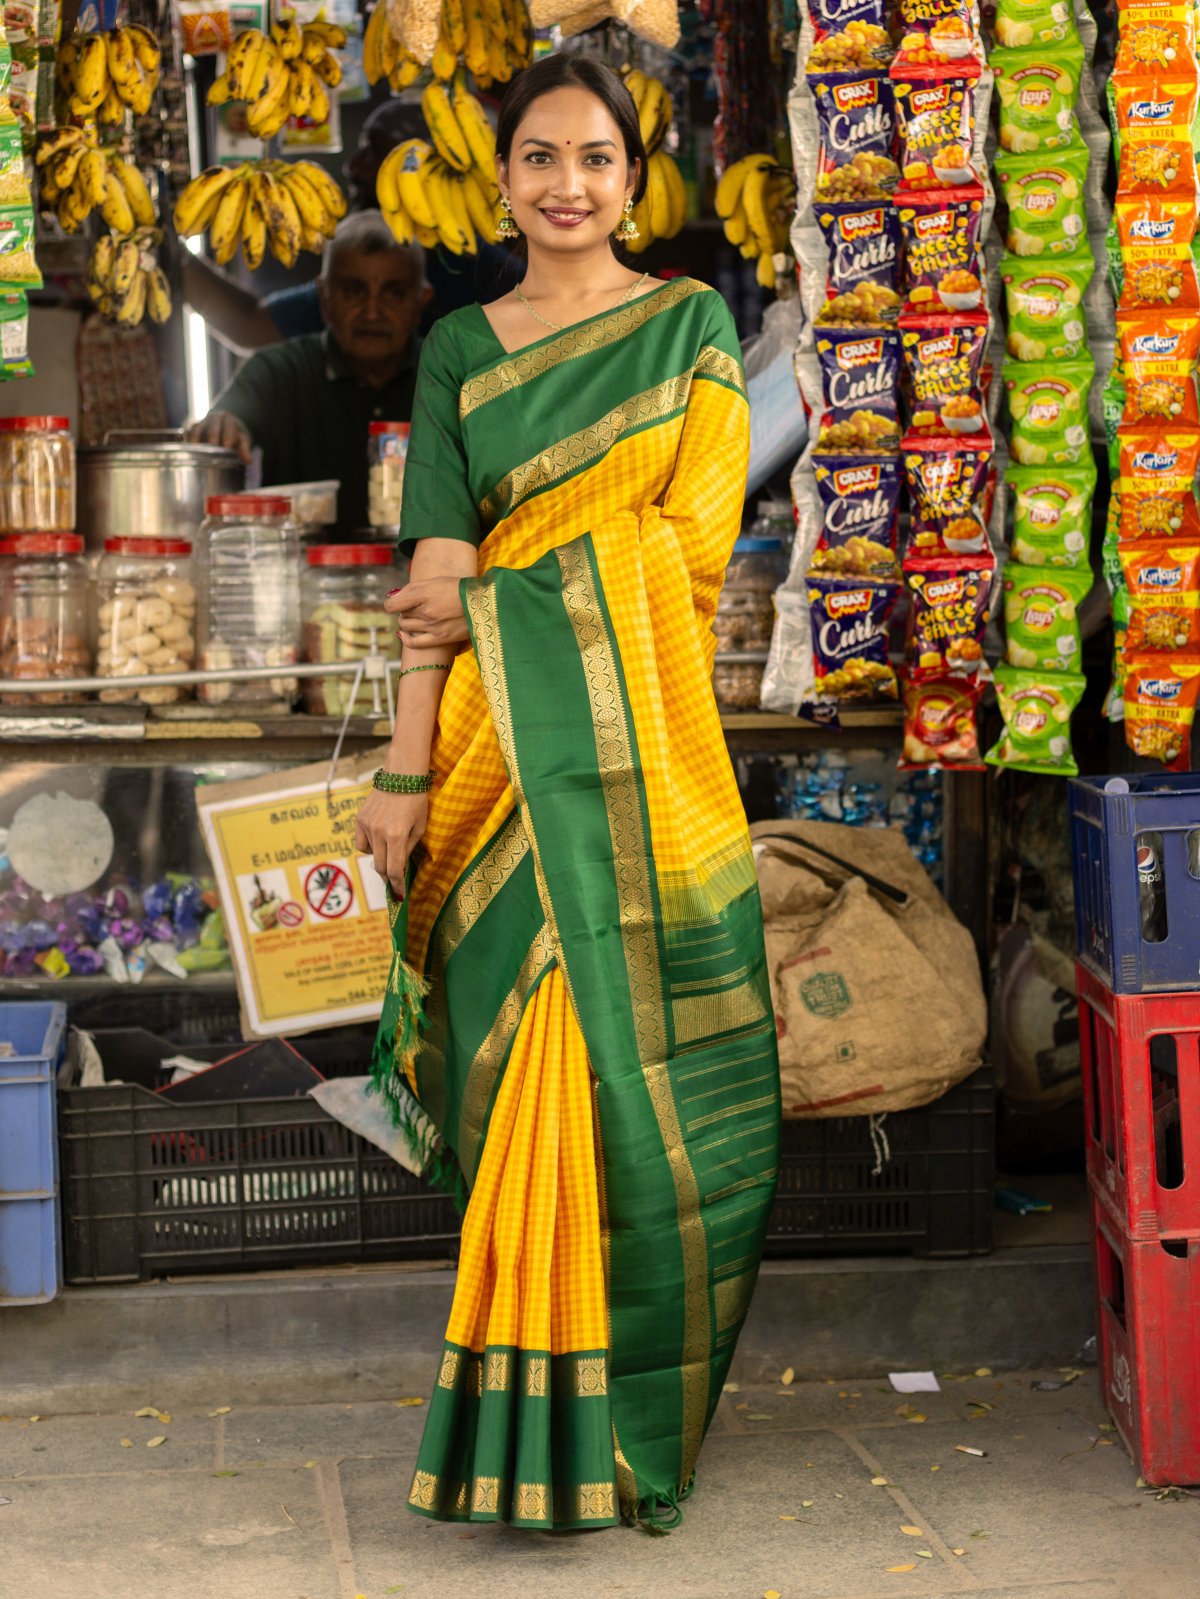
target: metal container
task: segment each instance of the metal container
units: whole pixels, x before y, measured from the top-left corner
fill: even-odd
[[[181,431],[165,430],[108,432],[102,445],[81,448],[78,452],[78,504],[76,524],[90,551],[102,551],[106,539],[136,537],[193,539],[204,517],[208,496],[238,492],[243,488],[245,468],[235,449],[186,442]]]

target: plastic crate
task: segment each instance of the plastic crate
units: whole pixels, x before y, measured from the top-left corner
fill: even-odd
[[[986,1066],[925,1107],[888,1114],[882,1126],[891,1151],[875,1176],[876,1155],[867,1116],[784,1122],[779,1184],[767,1236],[767,1252],[773,1256],[903,1252],[932,1257],[957,1257],[989,1253],[993,1246],[996,1096],[993,1072]]]
[[[0,1003],[0,1041],[13,1050],[0,1056],[0,1306],[46,1302],[55,1296],[62,1282],[59,1221],[58,1156],[55,1120],[55,1076],[65,1041],[66,1007],[56,1003]]]
[[[1073,781],[1070,796],[1078,955],[1115,992],[1122,994],[1200,989],[1200,879],[1189,870],[1190,835],[1200,832],[1200,773],[1178,775],[1140,774],[1126,776],[1129,794],[1106,794],[1104,778]],[[1138,834],[1148,832],[1160,834],[1168,933],[1160,943],[1142,938],[1136,853]]]
[[[1121,1228],[1137,1241],[1200,1235],[1200,992],[1174,995],[1116,996],[1081,964],[1077,967],[1087,1166],[1093,1189]]]
[[[1200,1300],[1200,1237],[1146,1242],[1130,1240],[1099,1200],[1094,1198],[1094,1242],[1096,1275],[1098,1360],[1102,1397],[1141,1477],[1152,1486],[1200,1483],[1200,1319],[1195,1312]]]
[[[169,1273],[212,1272],[448,1255],[455,1250],[461,1223],[452,1203],[401,1168],[383,1151],[340,1125],[307,1096],[182,1105],[166,1102],[152,1091],[169,1080],[158,1064],[171,1047],[136,1031],[124,1036],[116,1064],[124,1084],[85,1089],[62,1082],[59,1093],[66,1279],[69,1283],[114,1283]],[[319,1068],[326,1076],[364,1073],[370,1040],[321,1041]],[[188,1051],[207,1060],[229,1052],[213,1048]]]

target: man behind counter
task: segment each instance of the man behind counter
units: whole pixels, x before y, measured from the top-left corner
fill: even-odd
[[[420,340],[415,333],[431,291],[426,280],[423,250],[416,246],[400,246],[379,211],[360,211],[344,218],[325,250],[318,285],[325,330],[268,346],[250,357],[218,397],[208,416],[187,429],[190,440],[236,448],[247,463],[253,447],[262,450],[262,484],[338,478],[338,528],[347,531],[367,527],[367,425],[374,420],[408,421],[411,417]]]

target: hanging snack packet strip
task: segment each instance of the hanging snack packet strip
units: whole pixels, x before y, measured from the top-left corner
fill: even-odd
[[[1095,462],[1089,457],[1074,466],[1058,468],[1010,465],[1005,476],[1013,507],[1011,548],[1013,560],[1027,567],[1055,566],[1076,567],[1087,563],[1091,523],[1091,505],[1097,478]]]
[[[909,550],[917,554],[978,554],[989,550],[986,527],[987,482],[994,461],[994,448],[990,435],[975,441],[945,437],[927,437],[909,433],[902,443],[902,456],[910,498],[911,532]]]
[[[999,191],[1008,205],[1008,223],[1005,246],[1014,255],[1042,257],[1077,252],[1085,243],[1087,230],[1085,188],[1089,162],[1088,146],[1081,144],[1062,151],[1024,155],[1001,152],[995,162]]]
[[[837,32],[818,34],[805,64],[807,74],[852,71],[888,66],[894,54],[894,47],[887,28],[871,21],[851,20]],[[838,26],[842,10],[838,7],[838,16],[829,18],[829,26]]]
[[[826,291],[830,301],[854,299],[865,311],[874,306],[877,316],[893,318],[899,307],[900,257],[900,230],[895,206],[889,199],[874,203],[854,202],[815,202],[813,215],[825,239],[828,256]],[[855,316],[855,305],[845,304],[846,316]],[[840,320],[836,313],[830,316],[831,321]]]
[[[1077,611],[1093,586],[1093,577],[1089,568],[1064,569],[1026,568],[1011,561],[1005,568],[1003,580],[1006,645],[1005,658],[1010,666],[1041,671],[1074,672],[1080,670],[1081,639]]]
[[[1194,128],[1200,89],[1193,71],[1192,76],[1157,75],[1109,85],[1114,108],[1114,136],[1119,149],[1117,195],[1121,198],[1174,193],[1184,198],[1194,197],[1198,189],[1193,148]]]
[[[1159,0],[1137,3],[1117,0],[1118,43],[1113,76],[1119,78],[1146,77],[1156,71],[1185,72],[1196,55],[1195,10],[1193,4]]]
[[[1094,257],[1086,247],[1076,255],[1059,257],[1049,263],[1013,255],[1004,255],[999,266],[1005,289],[1007,316],[1007,352],[1018,361],[1072,360],[1087,349],[1087,330],[1082,301],[1095,270]]]
[[[1176,769],[1187,769],[1193,723],[1200,691],[1200,663],[1192,661],[1169,661],[1157,658],[1128,659],[1124,690],[1124,719],[1127,744],[1135,755],[1160,761]]]
[[[946,67],[915,67],[903,65],[903,55],[890,68],[894,92],[902,192],[949,189],[979,183],[980,175],[973,166],[973,147],[975,131],[975,91],[981,68],[973,60]]]
[[[892,157],[896,125],[892,85],[884,70],[808,73],[808,82],[816,108],[819,137],[816,192],[818,199],[847,200],[857,198],[862,181],[869,178],[886,193],[894,187],[900,172]]]
[[[1196,478],[1200,463],[1200,430],[1162,424],[1151,427],[1122,429],[1118,437],[1119,453],[1119,474],[1117,489],[1120,497],[1119,536],[1121,540],[1179,534],[1188,539],[1200,537],[1200,511],[1196,496]]]
[[[1114,262],[1119,309],[1159,308],[1200,313],[1200,282],[1192,247],[1197,228],[1197,201],[1191,198],[1165,196],[1115,200],[1114,221],[1119,247],[1119,262]]]
[[[822,513],[821,529],[810,565],[809,573],[877,577],[894,581],[898,573],[897,549],[901,472],[899,457],[871,459],[813,453],[812,466]]]
[[[971,556],[940,556],[906,555],[903,570],[911,601],[906,656],[909,679],[934,678],[941,680],[954,676],[975,677],[983,664],[983,639],[990,616],[990,596],[996,565],[994,556],[990,553]]]
[[[1200,356],[1200,318],[1194,314],[1140,310],[1118,313],[1117,329],[1124,397],[1121,424],[1136,426],[1149,422],[1172,422],[1200,425],[1197,390],[1197,361]]]
[[[999,142],[1002,149],[1016,153],[1044,152],[1067,147],[1081,140],[1074,108],[1078,97],[1084,62],[1083,45],[1073,41],[1050,47],[998,48],[991,53],[988,64],[995,73],[1000,125]]]
[[[1155,540],[1126,544],[1119,552],[1128,595],[1129,617],[1124,653],[1128,659],[1161,653],[1200,659],[1200,543],[1183,544]]]
[[[0,291],[0,382],[34,375],[34,367],[28,356],[28,307],[26,295],[21,290]]]
[[[34,252],[35,226],[34,212],[30,204],[0,206],[0,289],[6,288],[41,289],[43,282]]]
[[[902,281],[907,308],[972,310],[982,303],[981,227],[984,191],[977,183],[961,189],[902,194],[897,201],[897,213],[904,245]]]
[[[878,693],[893,698],[898,697],[897,677],[888,657],[888,621],[899,593],[899,583],[831,577],[811,573],[807,579],[811,613],[815,677],[819,695],[835,698],[861,697]]]
[[[900,364],[900,335],[895,329],[820,328],[814,343],[820,367],[825,406],[817,446],[822,449],[849,451],[894,451],[899,445],[898,383]]]
[[[998,0],[995,23],[996,40],[1000,46],[1021,48],[1052,44],[1067,41],[1078,43],[1074,13],[1068,0]]]
[[[807,11],[818,46],[833,37],[853,37],[862,34],[865,38],[891,40],[888,32],[889,6],[884,0],[808,0]]]
[[[902,770],[933,769],[979,770],[982,766],[976,715],[982,684],[961,678],[944,681],[906,678],[903,691],[905,720],[902,756],[898,764]]]
[[[911,430],[956,435],[972,435],[987,432],[982,403],[981,371],[989,324],[987,311],[980,311],[934,315],[909,312],[900,318],[900,336],[912,413]]]
[[[903,31],[900,44],[900,58],[907,64],[926,66],[949,63],[956,65],[977,65],[983,54],[978,31],[979,20],[977,5],[971,0],[900,0],[900,20]]]
[[[1043,362],[1005,360],[1002,373],[1012,425],[1009,450],[1013,459],[1023,465],[1071,464],[1090,457],[1088,399],[1095,371],[1090,352],[1073,361]]]
[[[1071,714],[1079,703],[1087,686],[1084,676],[1071,673],[1046,674],[1002,664],[994,670],[997,695],[1005,726],[1001,738],[985,758],[988,765],[1049,775],[1076,776],[1078,768],[1071,751],[1069,728]]]

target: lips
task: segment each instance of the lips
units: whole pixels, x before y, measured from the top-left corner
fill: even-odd
[[[563,227],[573,227],[587,220],[591,213],[587,211],[570,208],[545,208],[540,212],[552,225]]]

